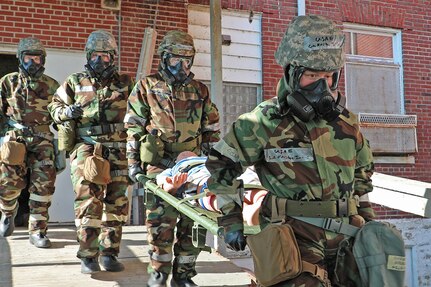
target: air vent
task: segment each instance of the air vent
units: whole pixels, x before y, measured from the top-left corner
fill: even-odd
[[[359,113],[359,121],[361,124],[361,126],[366,125],[386,125],[384,126],[392,125],[398,127],[402,127],[417,126],[417,115],[408,115],[386,114],[377,114]]]
[[[416,115],[381,114],[380,114],[374,114],[362,113],[358,114],[361,131],[369,141],[374,154],[409,154],[417,152],[417,138],[416,133],[417,119]]]

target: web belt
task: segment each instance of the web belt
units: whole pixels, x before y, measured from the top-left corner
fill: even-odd
[[[115,132],[122,132],[126,130],[125,126],[124,128],[124,123],[114,123],[110,124],[105,124],[94,126],[86,127],[82,127],[77,129],[77,132],[79,136],[87,136],[104,135]]]

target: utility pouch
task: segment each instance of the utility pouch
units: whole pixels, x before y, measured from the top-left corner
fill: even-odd
[[[400,233],[395,226],[387,222],[370,221],[363,226],[356,235],[353,247],[353,252],[359,271],[363,286],[375,287],[373,286],[391,287],[404,286],[405,266],[405,248],[403,239]]]
[[[160,138],[156,135],[150,134],[146,134],[141,138],[140,149],[140,158],[142,162],[147,163],[152,165],[156,165],[162,160],[164,153],[164,145]]]
[[[74,147],[76,143],[76,125],[75,121],[69,120],[70,121],[66,121],[61,124],[57,124],[58,130],[58,150],[63,151],[71,151]]]
[[[59,150],[58,146],[59,142],[58,139],[54,139],[53,146],[54,146],[55,162],[55,166],[57,175],[64,171],[66,167],[66,151],[64,150]]]
[[[105,185],[111,182],[110,167],[109,161],[103,158],[102,153],[102,149],[103,147],[101,143],[96,143],[94,147],[94,151],[92,155],[86,158],[84,164],[84,169],[83,171],[85,180],[98,184]]]
[[[259,233],[254,235],[247,236],[247,243],[252,253],[254,265],[254,272],[259,283],[263,286],[270,286],[286,280],[291,279],[299,275],[302,271],[302,263],[299,248],[293,231],[291,226],[287,224],[278,225],[270,224]]]
[[[13,166],[23,165],[24,163],[26,152],[26,145],[13,139],[10,139],[2,143],[0,150],[0,157],[2,162],[9,165],[15,165]]]

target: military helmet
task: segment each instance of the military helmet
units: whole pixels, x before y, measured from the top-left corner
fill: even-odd
[[[25,52],[33,53],[42,55],[46,57],[46,51],[43,45],[39,39],[34,37],[28,37],[20,40],[18,45],[17,52],[17,58],[21,60],[22,53]]]
[[[340,29],[336,27],[335,23],[321,16],[311,15],[306,16],[297,16],[291,22],[275,54],[276,62],[285,68],[289,64],[293,66],[300,66],[320,71],[334,71],[343,68],[345,57],[343,47],[345,38]]]
[[[118,49],[116,41],[114,37],[111,33],[104,30],[96,30],[98,31],[93,31],[89,36],[85,47],[85,51],[87,55],[87,56],[93,52],[97,51],[98,52],[110,52],[114,54],[115,56],[118,52]]]
[[[161,55],[164,53],[167,53],[182,56],[191,57],[195,55],[195,49],[193,40],[192,36],[182,31],[177,30],[175,31],[169,31],[163,38],[158,48],[158,54]]]

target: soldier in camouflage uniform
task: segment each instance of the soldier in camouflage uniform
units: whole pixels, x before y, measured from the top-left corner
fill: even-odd
[[[55,157],[53,142],[53,135],[50,129],[52,120],[47,110],[47,105],[51,102],[53,94],[59,85],[57,81],[43,73],[46,55],[46,51],[40,40],[32,37],[19,40],[17,55],[19,62],[19,72],[15,72],[5,75],[0,81],[0,90],[1,98],[0,107],[1,135],[3,142],[18,143],[26,149],[20,155],[22,163],[12,162],[3,157],[0,164],[0,208],[2,215],[0,226],[0,235],[4,237],[12,235],[14,228],[14,219],[18,210],[18,197],[29,182],[29,207],[30,211],[29,224],[30,243],[40,248],[47,248],[51,246],[51,242],[46,235],[49,216],[48,211],[55,188],[54,186],[56,178]],[[2,148],[6,148],[7,143],[4,143]],[[15,149],[12,153],[19,154]]]
[[[74,204],[78,240],[80,245],[77,257],[81,259],[81,273],[94,273],[100,271],[98,257],[100,254],[100,263],[105,270],[114,272],[124,270],[123,264],[117,261],[122,234],[122,226],[128,219],[128,200],[126,192],[128,186],[126,148],[126,142],[127,134],[123,122],[126,111],[127,100],[135,82],[127,75],[119,74],[114,62],[117,51],[117,46],[114,36],[109,32],[102,30],[96,30],[89,35],[85,48],[87,63],[84,71],[70,75],[55,94],[52,102],[49,106],[49,110],[56,123],[75,127],[70,136],[63,140],[75,142],[70,151],[71,178],[76,196]],[[109,161],[111,181],[107,180],[105,185],[84,175],[84,165],[85,159],[91,156],[99,144],[103,145],[101,154],[104,159]]]
[[[128,127],[128,145],[129,177],[135,181],[144,174],[151,179],[163,170],[173,166],[178,153],[189,150],[201,155],[201,150],[208,150],[211,144],[219,140],[219,116],[218,111],[210,99],[208,88],[202,83],[193,79],[193,74],[190,70],[192,66],[195,53],[193,38],[185,32],[179,31],[170,31],[164,37],[158,49],[161,60],[157,73],[146,77],[137,83],[128,101],[128,111],[125,120]],[[191,236],[192,221],[160,198],[147,193],[146,210],[147,215],[146,224],[148,231],[148,241],[151,246],[150,253],[151,262],[148,269],[150,276],[147,286],[166,286],[166,280],[169,273],[173,272],[172,286],[197,286],[190,278],[196,275],[195,262],[200,250],[193,246]],[[172,250],[175,226],[177,226],[176,241],[174,248],[174,258],[172,266],[173,255]],[[155,142],[159,148],[155,145],[148,145],[148,142]]]
[[[263,202],[260,212],[260,223],[262,228],[267,227],[272,221],[290,225],[294,232],[304,264],[302,271],[297,277],[280,282],[274,286],[308,287],[329,286],[362,286],[351,250],[354,235],[365,220],[373,219],[374,214],[365,195],[372,190],[371,176],[373,171],[373,160],[368,142],[359,131],[357,116],[343,107],[344,100],[337,86],[344,59],[343,46],[345,37],[333,22],[319,16],[298,16],[292,21],[275,54],[276,60],[284,69],[284,75],[278,86],[277,96],[262,103],[251,112],[240,116],[225,137],[212,148],[206,165],[212,176],[208,181],[209,190],[217,195],[218,203],[223,215],[218,223],[224,227],[226,244],[235,250],[243,250],[246,244],[241,213],[242,201],[237,189],[241,184],[236,178],[241,174],[246,166],[254,165],[262,184],[269,192]]]

